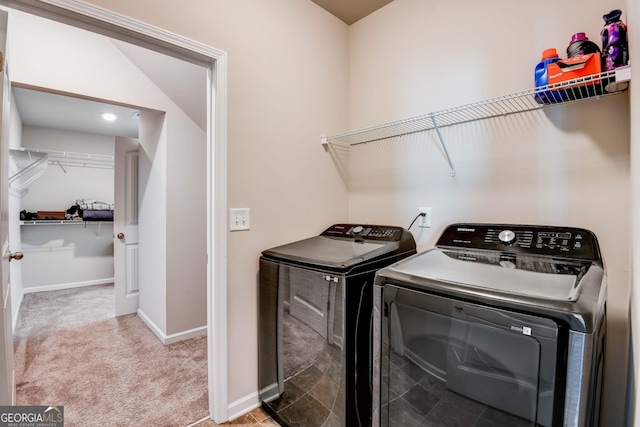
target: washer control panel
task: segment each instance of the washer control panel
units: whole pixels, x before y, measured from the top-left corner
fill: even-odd
[[[320,234],[323,236],[341,237],[343,238],[384,241],[389,242],[400,241],[403,234],[403,229],[399,227],[379,225],[340,224],[334,224],[322,233]]]
[[[596,260],[600,260],[600,255],[596,237],[591,231],[579,228],[505,224],[454,224],[447,227],[438,241],[436,246],[475,249],[491,250],[516,253]]]

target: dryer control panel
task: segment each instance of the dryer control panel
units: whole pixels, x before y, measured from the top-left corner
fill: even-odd
[[[396,242],[401,240],[403,235],[403,228],[383,225],[369,225],[347,224],[334,224],[322,233],[320,234],[323,236],[339,237],[353,239],[361,239],[382,241],[389,242]]]
[[[514,253],[583,259],[600,262],[601,258],[596,236],[590,231],[582,228],[505,224],[453,224],[446,228],[435,246],[442,247],[450,247],[489,250]]]

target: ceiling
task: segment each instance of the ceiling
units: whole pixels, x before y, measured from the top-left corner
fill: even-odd
[[[49,128],[71,130],[80,132],[104,135],[113,135],[137,138],[139,122],[138,118],[139,110],[100,102],[17,87],[13,87],[12,90],[23,125],[35,126]],[[118,118],[112,122],[105,121],[100,113],[114,113]]]
[[[393,0],[311,0],[349,25],[354,23],[391,2]]]
[[[23,125],[35,126],[112,136],[120,136],[137,138],[139,131],[139,110],[134,107],[127,107],[104,102],[88,100],[83,98],[13,86],[12,90]],[[195,65],[134,45],[112,39],[112,41],[133,64],[175,104],[202,129],[206,131],[206,98],[207,70],[203,67]],[[99,113],[110,112],[116,114],[118,118],[112,122],[104,121]]]

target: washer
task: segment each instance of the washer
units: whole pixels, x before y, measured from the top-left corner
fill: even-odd
[[[573,426],[597,426],[599,422],[605,343],[607,278],[596,236],[588,230],[569,227],[491,224],[453,224],[445,229],[435,248],[408,258],[378,272],[374,288],[374,360],[373,425],[410,427],[422,425]]]
[[[373,281],[377,270],[416,253],[416,246],[412,234],[400,227],[377,225],[335,224],[317,236],[263,251],[260,260],[259,295],[259,393],[264,408],[283,426],[369,426],[371,421],[371,334]]]

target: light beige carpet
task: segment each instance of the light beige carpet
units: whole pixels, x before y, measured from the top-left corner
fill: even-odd
[[[17,405],[63,405],[66,427],[119,426],[185,426],[208,415],[206,337],[200,337],[165,346],[158,339],[135,314],[114,318],[113,285],[102,285],[68,290],[26,294],[22,304],[14,340]]]

